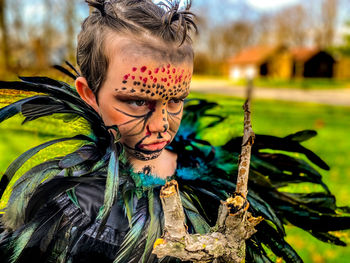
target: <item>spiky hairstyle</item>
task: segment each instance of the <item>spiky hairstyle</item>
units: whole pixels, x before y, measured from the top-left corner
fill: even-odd
[[[82,76],[86,78],[90,88],[97,94],[105,79],[107,73],[109,61],[105,51],[105,41],[107,32],[126,33],[130,33],[136,36],[145,35],[151,36],[162,41],[166,44],[170,44],[186,45],[189,55],[193,56],[189,32],[194,30],[197,33],[197,27],[194,21],[194,14],[189,11],[191,5],[191,1],[187,1],[187,3],[182,9],[178,0],[162,2],[157,5],[150,0],[84,0],[94,9],[91,13],[85,20],[82,25],[81,31],[78,37],[77,56],[77,62],[80,68]]]

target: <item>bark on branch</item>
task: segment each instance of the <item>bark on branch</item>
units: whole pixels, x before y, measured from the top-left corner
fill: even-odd
[[[250,113],[250,100],[252,88],[251,82],[248,86],[248,92],[247,99],[243,107],[244,111],[244,132],[238,172],[236,192],[229,198],[225,201],[221,201],[216,225],[212,228],[210,232],[204,235],[196,234],[189,234],[186,227],[184,214],[177,182],[174,180],[166,184],[161,190],[160,196],[164,213],[165,221],[164,236],[155,242],[153,252],[159,258],[170,256],[178,258],[183,261],[202,262],[244,262],[245,256],[245,240],[256,232],[254,227],[263,219],[253,217],[247,210],[249,206],[247,199],[247,189],[251,150],[255,135],[252,129]]]
[[[251,121],[251,115],[250,104],[253,85],[252,87],[252,80],[249,79],[247,89],[247,98],[243,106],[244,114],[244,133],[242,142],[242,146],[239,164],[238,173],[237,179],[236,192],[239,193],[245,197],[247,196],[248,188],[248,182],[249,172],[251,153],[251,149],[255,138],[255,134],[252,128]]]

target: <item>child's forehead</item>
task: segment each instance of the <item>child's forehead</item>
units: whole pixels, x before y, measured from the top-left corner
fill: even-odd
[[[161,99],[168,100],[173,97],[183,97],[183,95],[188,94],[192,75],[192,69],[181,65],[175,66],[169,63],[169,64],[158,66],[144,64],[140,64],[140,66],[136,66],[128,65],[123,73],[122,77],[116,78],[117,87],[115,87],[115,91],[119,93],[126,93],[136,95],[142,95],[154,99]]]
[[[117,63],[120,67],[124,64],[133,64],[137,65],[144,64],[153,64],[153,66],[161,66],[164,64],[180,65],[181,64],[189,67],[193,67],[193,52],[190,46],[179,46],[174,43],[165,43],[162,41],[153,37],[138,37],[127,35],[120,35],[111,33],[106,39],[105,46],[106,55],[108,56],[110,63]]]

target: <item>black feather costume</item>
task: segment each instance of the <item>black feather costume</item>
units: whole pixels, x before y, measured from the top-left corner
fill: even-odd
[[[0,110],[0,122],[22,112],[26,122],[57,113],[72,114],[86,119],[91,129],[91,135],[81,135],[49,141],[31,149],[19,156],[8,168],[1,178],[0,189],[2,195],[18,169],[29,159],[41,150],[58,142],[76,140],[84,142],[83,146],[71,153],[52,159],[34,167],[21,176],[15,183],[2,219],[2,230],[0,242],[0,257],[2,262],[177,262],[175,258],[165,258],[158,260],[151,253],[155,240],[162,235],[164,220],[159,196],[160,188],[166,180],[140,173],[134,173],[124,158],[122,147],[110,130],[118,131],[117,127],[106,127],[99,115],[80,98],[75,89],[63,82],[43,77],[31,77],[15,82],[0,82],[0,89],[37,92],[39,94],[14,102]],[[284,239],[285,235],[284,224],[289,223],[305,230],[320,240],[338,245],[346,245],[339,238],[332,235],[328,231],[350,229],[350,216],[339,212],[334,197],[323,182],[320,174],[311,164],[327,170],[327,164],[300,143],[316,135],[315,131],[302,131],[283,138],[264,135],[257,135],[252,154],[248,199],[250,203],[249,211],[255,216],[262,216],[265,220],[257,226],[258,232],[247,241],[246,262],[273,262],[265,249],[288,262],[303,262],[296,252]],[[170,178],[178,181],[189,232],[205,234],[215,223],[220,200],[224,200],[234,191],[241,143],[241,138],[233,138],[221,147],[215,147],[198,137],[200,118],[209,117],[214,120],[206,127],[211,127],[220,122],[223,117],[205,113],[217,105],[203,100],[187,101],[181,126],[175,139],[168,148],[178,155],[176,173]],[[302,182],[308,182],[323,186],[324,192],[298,193],[279,192],[279,187]],[[293,157],[285,152],[302,153],[309,161]],[[280,150],[285,153],[265,153],[264,149]]]

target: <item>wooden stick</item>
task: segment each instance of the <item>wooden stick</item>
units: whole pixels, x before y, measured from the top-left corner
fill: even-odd
[[[245,198],[248,192],[248,184],[249,170],[251,154],[251,149],[254,142],[255,137],[255,133],[252,129],[251,121],[251,117],[250,104],[252,91],[253,87],[253,80],[249,78],[247,88],[247,98],[243,106],[244,112],[244,133],[242,143],[242,147],[241,154],[239,160],[239,164],[237,180],[236,189],[236,193],[241,194]]]

